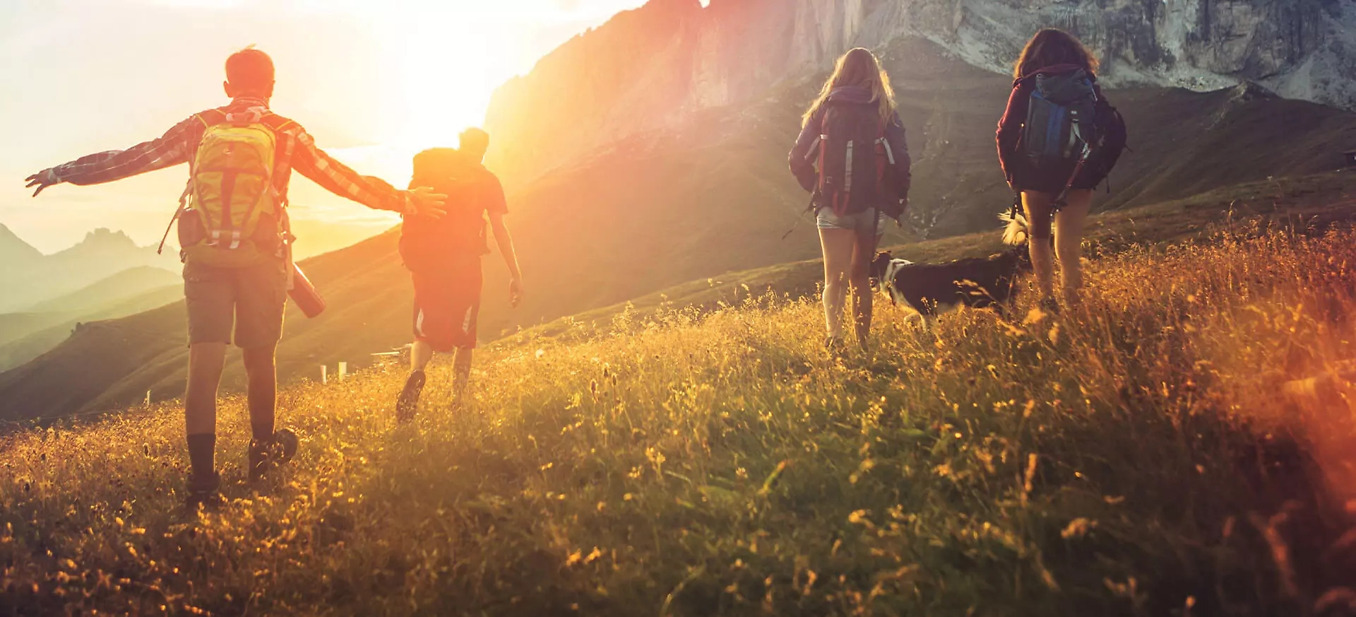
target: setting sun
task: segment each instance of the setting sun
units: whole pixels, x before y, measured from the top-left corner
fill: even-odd
[[[27,147],[0,149],[0,176],[23,178],[35,166],[94,151],[126,147],[159,134],[192,112],[223,103],[221,61],[231,52],[252,44],[270,53],[279,65],[275,107],[311,130],[320,145],[362,171],[402,183],[408,179],[410,156],[425,147],[454,145],[461,129],[482,124],[494,90],[511,77],[528,72],[539,58],[570,37],[606,21],[615,12],[642,4],[642,0],[516,0],[493,3],[353,0],[264,2],[257,0],[63,0],[59,2],[22,2],[0,4],[0,90],[24,95],[0,97],[0,134]],[[29,207],[23,187],[0,182],[0,221],[44,251],[56,251],[76,242],[91,226],[123,229],[140,244],[157,242],[183,181],[178,172],[157,172],[80,195],[64,190],[51,191],[47,204],[85,222],[74,228]],[[388,215],[349,206],[308,182],[297,182],[293,202],[297,219],[347,226],[354,231],[325,242],[324,232],[308,234],[300,246],[304,250],[328,250],[395,224]],[[86,102],[100,100],[101,117],[78,113]]]

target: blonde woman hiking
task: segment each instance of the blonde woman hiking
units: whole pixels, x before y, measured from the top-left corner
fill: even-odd
[[[811,192],[824,261],[823,305],[827,330],[826,347],[839,348],[843,339],[842,315],[849,286],[854,296],[853,316],[857,340],[864,348],[867,344],[872,314],[872,296],[869,286],[869,267],[881,234],[881,215],[898,220],[905,208],[910,181],[910,163],[904,129],[896,111],[894,95],[890,81],[875,55],[867,49],[854,48],[842,56],[812,106],[804,113],[801,133],[789,155],[790,168],[802,187]]]
[[[1064,301],[1073,303],[1082,284],[1081,265],[1081,242],[1094,188],[1106,178],[1125,145],[1125,126],[1117,111],[1110,106],[1097,83],[1098,59],[1074,36],[1054,28],[1039,31],[1026,45],[1015,65],[1013,89],[1004,115],[998,125],[997,144],[1000,163],[1011,188],[1018,194],[1030,229],[1029,253],[1044,307],[1056,308],[1053,277],[1054,258],[1059,260]]]

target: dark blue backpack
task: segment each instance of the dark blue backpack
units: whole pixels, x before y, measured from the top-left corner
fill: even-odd
[[[1022,150],[1034,170],[1060,170],[1084,163],[1102,141],[1097,120],[1098,98],[1092,78],[1082,69],[1070,72],[1055,74],[1037,74],[1029,101],[1028,113],[1021,138]]]

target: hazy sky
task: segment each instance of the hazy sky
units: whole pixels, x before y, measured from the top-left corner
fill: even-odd
[[[303,123],[321,146],[364,173],[379,175],[398,185],[407,181],[411,153],[429,145],[453,145],[460,128],[482,122],[491,91],[510,76],[527,72],[542,54],[618,11],[644,4],[637,0],[0,0],[0,165],[0,222],[46,253],[70,246],[95,227],[123,229],[142,245],[156,242],[173,212],[187,176],[185,165],[94,188],[59,185],[30,200],[20,181],[30,173],[92,152],[124,148],[157,136],[192,113],[224,103],[222,62],[231,52],[252,44],[272,54],[278,71],[273,109]],[[393,223],[392,219],[325,193],[308,181],[296,180],[292,196],[295,217]]]

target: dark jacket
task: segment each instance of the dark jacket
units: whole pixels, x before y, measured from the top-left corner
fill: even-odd
[[[789,164],[791,171],[805,190],[812,191],[817,184],[816,155],[815,146],[820,134],[828,104],[845,104],[876,105],[869,89],[854,86],[839,88],[832,91],[828,100],[806,123],[789,154]],[[884,187],[895,195],[882,195],[881,200],[888,199],[906,200],[911,183],[911,160],[908,152],[905,130],[896,112],[885,126],[884,133],[895,157],[895,167],[893,171],[893,186]]]
[[[1018,148],[1023,126],[1027,119],[1030,97],[1035,86],[1035,77],[1040,74],[1053,75],[1072,72],[1084,68],[1073,64],[1060,64],[1040,69],[1015,80],[1005,112],[998,124],[996,137],[999,160],[1006,179],[1011,186],[1022,170]],[[1104,98],[1094,75],[1093,87],[1099,100]]]

